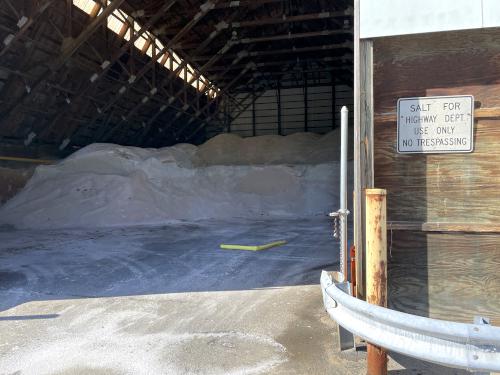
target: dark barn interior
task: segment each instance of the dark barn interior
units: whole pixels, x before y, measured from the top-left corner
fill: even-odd
[[[2,147],[9,147],[20,156],[36,156],[43,148],[43,153],[58,156],[94,142],[108,142],[144,147],[158,147],[183,142],[201,143],[209,136],[231,129],[231,123],[261,95],[270,89],[327,85],[352,85],[352,1],[300,1],[266,0],[244,1],[154,1],[150,0],[104,1],[64,1],[4,0],[0,5],[1,28],[0,71],[0,130]]]
[[[319,285],[320,270],[339,265],[328,212],[336,209],[339,197],[341,107],[349,106],[351,135],[353,130],[353,0],[0,0],[0,373],[48,375],[75,374],[305,374],[342,373],[348,367],[356,371],[364,366],[348,359],[334,360],[333,322],[325,316]]]

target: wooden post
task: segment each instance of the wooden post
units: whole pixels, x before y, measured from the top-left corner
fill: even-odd
[[[373,136],[374,132],[373,115],[373,41],[368,39],[360,39],[360,0],[354,0],[354,188],[355,196],[353,217],[354,231],[354,243],[356,250],[356,286],[358,298],[366,299],[365,280],[365,269],[366,265],[365,256],[365,200],[363,196],[364,189],[374,187],[374,165]]]
[[[278,129],[278,135],[282,135],[282,118],[281,99],[281,83],[279,79],[277,82],[277,117],[278,125],[277,123]]]
[[[308,123],[309,119],[308,112],[308,77],[307,72],[304,72],[303,75],[304,82],[303,89],[304,110],[304,132],[308,132]]]
[[[387,307],[387,242],[386,219],[386,190],[382,189],[366,189],[366,253],[366,290],[367,302],[375,305]],[[385,350],[372,344],[367,344],[367,375],[387,375],[387,354]]]
[[[255,85],[253,85],[252,92],[252,136],[256,137],[256,102]]]

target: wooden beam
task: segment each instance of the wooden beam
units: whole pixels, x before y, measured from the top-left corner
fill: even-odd
[[[353,201],[354,215],[354,243],[356,250],[357,265],[356,274],[357,278],[356,283],[358,297],[363,298],[365,294],[364,254],[365,224],[365,205],[364,192],[366,188],[374,187],[373,146],[373,78],[372,74],[373,62],[373,44],[371,40],[360,40],[359,27],[359,0],[355,0],[354,59],[354,197]]]
[[[11,0],[4,0],[4,2],[17,19],[21,18],[20,17],[20,15],[16,8],[14,7],[10,1]]]
[[[51,65],[51,69],[56,72],[61,66],[65,64],[68,59],[85,43],[107,19],[111,14],[111,13],[117,9],[123,4],[125,0],[113,0],[109,5],[105,7],[101,13],[94,19],[90,23],[73,41],[64,47],[61,56]]]
[[[65,47],[63,53],[50,63],[48,65],[40,75],[36,82],[32,83],[30,92],[25,92],[21,97],[16,99],[2,114],[2,118],[7,117],[10,113],[15,112],[17,108],[24,103],[24,101],[30,94],[32,95],[39,88],[41,83],[47,81],[57,74],[58,71],[66,62],[91,35],[98,29],[101,24],[106,21],[108,16],[124,2],[124,0],[114,0],[111,4],[107,6],[99,16],[92,20],[90,24],[83,30],[77,38],[72,41],[69,45]]]
[[[170,96],[168,103],[162,103],[160,108],[146,125],[143,135],[141,135],[141,140],[149,132],[151,125],[165,109],[165,105],[173,108],[179,110],[175,105],[176,100],[183,94],[186,96],[186,91],[189,86],[203,74],[205,69],[214,63],[226,53],[232,45],[228,39],[228,47],[223,47],[218,53],[214,55],[212,59],[192,73],[192,77],[188,80],[184,78],[185,85],[173,95]],[[193,119],[199,119],[203,112],[199,107],[199,97],[204,94],[213,87],[213,83],[196,92],[196,102],[194,105],[186,99],[182,102],[195,110],[194,114],[184,110],[179,111],[188,115]],[[219,33],[226,29],[219,23],[206,39],[197,48],[194,53],[197,54],[201,53]],[[177,76],[183,68],[186,77],[187,73],[187,69],[188,61],[184,60],[175,70],[169,72],[168,77],[159,86],[160,88],[166,85],[172,79]],[[131,110],[127,114],[115,127],[116,130],[121,124],[129,119],[146,101],[142,101]],[[222,24],[227,24],[237,17],[239,11],[232,13],[230,17]],[[171,126],[178,118],[178,117],[170,121],[163,130]]]
[[[235,44],[240,44],[247,45],[245,44],[266,43],[275,41],[290,40],[320,37],[336,35],[351,35],[352,31],[349,30],[337,29],[335,30],[326,30],[310,32],[296,33],[292,33],[280,35],[267,36],[261,37],[253,37],[243,38],[235,41]],[[190,49],[198,47],[198,43],[190,43],[188,44],[179,44],[174,46],[175,49]]]
[[[277,80],[277,87],[276,91],[277,99],[277,127],[278,135],[282,135],[282,118],[281,99],[281,85],[280,80]]]
[[[119,59],[133,47],[135,41],[140,38],[141,35],[150,30],[156,22],[166,12],[178,1],[176,0],[170,0],[169,2],[164,4],[157,14],[156,14],[145,23],[137,32],[132,31],[130,40],[125,43],[120,47],[119,51],[115,53],[109,61],[103,61],[100,67],[101,68],[99,72],[95,73],[87,83],[72,100],[72,102],[77,102],[82,98],[84,98],[89,90],[96,86],[96,82],[103,77],[104,77],[108,70],[116,63],[120,61]],[[48,133],[57,121],[64,117],[73,107],[69,106],[56,114],[49,124],[45,128],[41,136]],[[127,22],[125,22],[120,33],[125,34],[129,29],[133,30]]]
[[[233,121],[237,118],[245,111],[246,111],[253,102],[253,100],[248,100],[250,96],[255,96],[255,100],[259,98],[265,91],[266,90],[261,90],[260,93],[256,94],[253,92],[248,93],[244,98],[240,100],[240,103],[248,103],[245,105],[237,105],[242,108],[238,113],[236,116],[231,116],[231,121]],[[192,134],[186,137],[186,141],[188,141],[202,129],[208,124],[212,117],[216,116],[217,113],[221,111],[220,110],[219,108],[211,117],[206,120],[197,128],[195,130]],[[246,83],[248,84],[249,86],[252,80]]]
[[[252,136],[256,136],[256,103],[255,86],[253,86],[252,89]]]
[[[304,132],[308,132],[308,123],[309,119],[308,112],[308,76],[307,72],[303,72],[303,81],[304,83],[303,88],[304,118]]]
[[[65,26],[66,36],[70,38],[72,38],[73,32],[73,25],[72,27],[73,21],[73,0],[66,0],[66,11]]]
[[[333,73],[332,71],[331,88],[332,95],[331,99],[331,103],[332,121],[332,129],[335,129],[336,127],[336,117],[335,119],[336,111],[336,84],[334,78]]]
[[[249,65],[248,67],[242,70],[240,74],[233,79],[227,86],[222,89],[220,89],[218,96],[222,95],[232,86],[245,74],[247,70],[251,68]],[[208,102],[198,111],[202,112],[209,108],[212,105],[216,99],[211,99],[213,100],[208,100]],[[175,117],[171,122],[167,124],[167,128],[172,126],[179,117]],[[187,127],[186,125],[178,134],[177,132],[177,136],[180,136]],[[209,115],[209,119],[211,120],[214,116],[215,115]],[[202,125],[207,123],[205,121]]]
[[[281,24],[286,23],[298,22],[302,22],[311,20],[326,19],[338,17],[351,17],[353,13],[352,10],[347,10],[345,11],[329,12],[325,12],[309,14],[305,14],[294,16],[286,16],[275,18],[265,18],[256,20],[248,21],[235,22],[231,23],[231,28],[240,28],[255,27],[267,25]]]
[[[231,121],[233,121],[236,119],[250,107],[250,105],[253,105],[255,101],[263,95],[263,94],[266,90],[261,88],[261,90],[256,93],[255,89],[244,97],[244,98],[240,100],[241,105],[239,110],[236,114],[231,116]],[[252,101],[248,101],[249,97],[252,96]],[[247,103],[246,105],[243,103]]]
[[[353,57],[350,54],[345,56],[339,56],[318,58],[306,59],[299,59],[295,56],[296,57],[286,60],[277,60],[273,61],[259,62],[255,63],[257,68],[266,67],[272,67],[284,65],[292,65],[295,63],[309,64],[314,63],[321,63],[338,62],[347,64],[353,63],[349,59]],[[245,67],[245,64],[239,64],[230,66],[229,70],[240,70]],[[221,66],[216,68],[218,70],[227,70],[227,66]],[[218,75],[213,76],[213,80],[218,80]]]
[[[230,38],[226,43],[210,60],[193,72],[192,76],[189,80],[185,80],[186,85],[173,96],[175,101],[186,89],[192,83],[203,75],[206,75],[206,70],[212,66],[217,61],[233,46],[233,44]],[[239,12],[238,11],[232,13],[230,17],[227,20],[217,24],[214,30],[210,33],[208,38],[206,38],[204,42],[199,45],[193,53],[194,56],[199,55],[226,27],[217,25],[226,25],[235,18],[236,18]],[[207,92],[214,86],[213,81],[212,84],[206,85],[202,90],[198,92],[198,96]],[[174,74],[178,71],[187,66],[187,59],[173,72]],[[198,113],[199,108],[196,108]]]
[[[223,114],[224,118],[224,124],[226,128],[228,133],[232,132],[231,131],[231,126],[232,124],[229,113],[229,100],[225,100],[224,103],[224,110]]]
[[[290,48],[266,50],[250,51],[248,53],[232,54],[226,54],[225,58],[235,58],[241,55],[243,57],[253,57],[270,56],[274,56],[280,54],[293,54],[295,55],[301,53],[324,51],[339,49],[347,49],[352,50],[352,44],[353,43],[349,42],[335,44],[321,45],[297,48],[292,47]],[[195,57],[191,60],[198,61],[209,60],[213,56],[203,56]]]
[[[344,67],[340,67],[324,68],[320,67],[316,69],[310,69],[304,70],[314,76],[315,73],[326,72],[336,72],[337,76],[343,75],[347,76],[352,77],[353,72]],[[266,80],[270,79],[274,76],[281,76],[281,72],[276,71],[274,72],[266,72],[266,75],[259,74],[258,72],[247,71],[244,73],[247,75],[251,74],[257,78],[262,78]],[[225,81],[219,79],[218,83],[220,88],[224,88]],[[232,81],[232,77],[228,76],[228,80],[231,79]],[[238,75],[241,77],[241,71]],[[289,71],[285,73],[290,73]]]
[[[232,80],[227,86],[222,89],[219,90],[219,94],[217,95],[222,95],[228,91],[230,87],[234,85],[237,81],[239,79],[250,69],[252,68],[252,64],[247,64],[247,66],[235,77]],[[202,113],[210,107],[214,101],[214,99],[210,100],[208,100],[208,101],[202,108],[197,111],[198,113]],[[179,118],[180,117],[176,117],[170,121],[163,129],[166,129],[172,126]],[[213,87],[213,84],[209,85],[207,85],[204,89],[202,93],[203,94],[209,91],[210,88]]]
[[[434,232],[453,232],[476,233],[500,233],[500,224],[492,223],[470,223],[462,222],[464,223],[444,222],[421,222],[399,221],[388,222],[387,229],[397,231],[411,231]]]
[[[37,8],[36,13],[29,17],[21,17],[18,21],[18,26],[19,30],[14,34],[9,34],[3,41],[4,46],[0,51],[0,57],[10,50],[17,40],[21,39],[23,36],[36,21],[41,17],[54,1],[55,0],[48,0],[42,5]]]
[[[229,8],[246,7],[253,7],[274,3],[282,3],[282,0],[242,0],[238,1],[230,1],[222,2],[216,5],[214,9],[225,9]]]
[[[186,141],[188,141],[197,134],[200,130],[204,128],[208,123],[207,121],[204,121],[193,133],[186,138]],[[240,116],[252,103],[252,101],[248,101],[248,104],[234,117],[231,119],[233,120]],[[254,94],[251,91],[247,96],[240,101],[240,102],[244,103],[249,97],[249,96]],[[262,88],[260,94],[257,95],[257,99],[258,98],[267,90],[264,88]],[[251,78],[246,84],[247,86],[253,82],[254,78]],[[235,83],[239,78],[240,77],[236,77],[231,83],[230,85]],[[286,74],[287,68],[286,70],[286,66],[283,70],[282,74]],[[226,86],[224,89],[228,89]],[[280,79],[278,76],[278,80]]]
[[[185,35],[210,11],[219,0],[214,0],[212,1],[208,1],[201,5],[199,11],[194,16],[159,52],[157,58],[170,50],[172,46],[176,43]],[[145,66],[125,83],[120,90],[120,95],[116,95],[111,98],[104,108],[101,109],[101,112],[96,114],[92,120],[89,126],[90,127],[96,122],[101,115],[109,110],[114,104],[120,100],[124,93],[151,69],[152,69],[157,59],[151,59]],[[112,131],[116,128],[115,126]]]
[[[244,38],[239,41],[242,44],[251,44],[256,43],[278,41],[285,40],[298,39],[320,37],[324,36],[341,35],[348,35],[352,34],[352,30],[323,30],[321,31],[308,32],[298,33],[293,33],[281,35],[266,36],[262,37]]]

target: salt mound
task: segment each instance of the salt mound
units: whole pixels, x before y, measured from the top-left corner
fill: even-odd
[[[287,136],[269,135],[245,138],[232,134],[223,134],[213,138],[199,147],[198,154],[200,165],[241,165],[256,164],[260,165],[277,164],[319,164],[338,160],[340,140],[338,131],[333,131],[324,136],[313,133],[297,133]]]
[[[234,135],[224,134],[214,138],[199,147],[184,144],[158,149],[145,149],[108,144],[92,144],[78,151],[56,165],[38,167],[34,175],[22,191],[0,208],[0,224],[10,224],[24,228],[94,227],[154,224],[160,224],[176,220],[241,217],[297,217],[325,214],[337,206],[338,165],[335,136],[328,138],[308,133],[284,137],[278,136],[267,136],[244,139]]]

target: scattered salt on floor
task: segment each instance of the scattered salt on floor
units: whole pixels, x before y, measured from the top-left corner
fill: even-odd
[[[41,343],[36,340],[21,349],[14,346],[10,352],[5,353],[1,359],[2,373],[15,373],[21,369],[24,375],[46,375],[64,373],[80,373],[138,375],[161,374],[214,374],[247,375],[264,373],[277,365],[286,361],[286,349],[270,337],[242,332],[208,332],[176,334],[171,332],[145,333],[136,327],[144,327],[147,320],[158,321],[161,317],[134,311],[124,311],[108,315],[104,309],[96,309],[89,314],[73,321],[66,331],[48,327],[49,336]],[[239,356],[239,351],[253,355]]]

